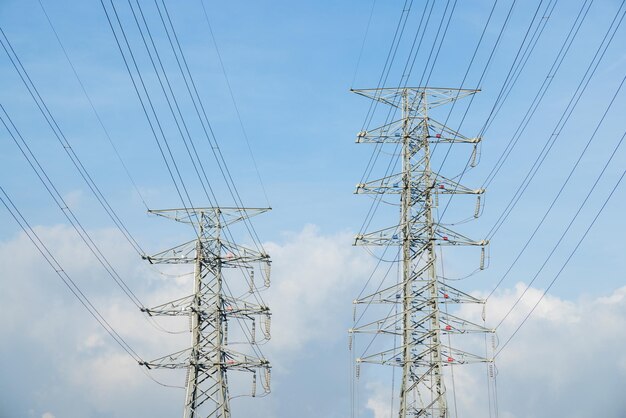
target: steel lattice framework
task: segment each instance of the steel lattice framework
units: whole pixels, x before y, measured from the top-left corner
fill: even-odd
[[[230,320],[248,321],[251,327],[247,342],[252,345],[260,344],[270,338],[270,312],[268,307],[248,301],[258,290],[254,282],[254,265],[259,263],[263,266],[264,286],[269,287],[270,259],[267,254],[229,242],[226,238],[223,229],[254,215],[262,213],[269,209],[257,209],[210,207],[206,208],[155,210],[151,213],[194,226],[198,234],[197,238],[154,255],[143,257],[151,263],[176,264],[194,264],[194,290],[191,295],[145,310],[148,315],[189,316],[192,339],[191,347],[143,364],[148,368],[187,369],[184,418],[216,417],[227,418],[231,417],[229,390],[227,382],[227,371],[232,370],[252,373],[253,385],[252,396],[256,396],[257,372],[262,371],[261,382],[265,393],[269,393],[270,377],[270,364],[266,359],[235,351],[228,346],[228,324]],[[250,282],[248,296],[244,298],[236,298],[225,291],[223,271],[227,268],[242,268]],[[257,320],[262,324],[262,340],[255,337]]]
[[[397,284],[355,300],[355,308],[361,304],[397,304],[397,313],[369,323],[355,326],[350,332],[351,336],[358,333],[392,335],[402,338],[402,342],[394,348],[357,358],[357,377],[362,362],[402,367],[399,407],[399,417],[431,417],[444,418],[449,416],[443,373],[444,367],[459,364],[490,361],[482,357],[444,344],[442,337],[452,334],[483,333],[494,331],[449,313],[441,307],[452,303],[485,303],[483,301],[452,287],[436,274],[436,246],[456,246],[465,245],[481,247],[481,269],[484,268],[484,251],[487,241],[475,241],[435,222],[433,211],[437,204],[439,195],[468,194],[477,196],[476,218],[479,214],[480,198],[485,190],[468,188],[431,170],[431,145],[436,143],[459,144],[473,144],[473,165],[480,138],[468,138],[429,117],[429,110],[475,93],[477,90],[419,87],[352,90],[358,94],[400,109],[402,113],[401,119],[371,130],[359,132],[356,143],[393,144],[401,145],[402,171],[396,174],[357,185],[356,194],[396,194],[400,196],[401,215],[399,224],[377,231],[356,235],[355,245],[378,246],[400,246],[401,278]]]

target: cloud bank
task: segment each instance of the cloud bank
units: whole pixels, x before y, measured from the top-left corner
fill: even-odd
[[[0,316],[0,369],[0,415],[15,417],[77,417],[178,416],[182,409],[183,390],[160,386],[145,376],[140,368],[106,335],[69,294],[23,234],[0,243],[0,265],[3,271],[0,300],[5,315]],[[274,261],[272,288],[264,295],[273,312],[273,340],[262,349],[273,363],[273,393],[264,399],[238,399],[233,402],[233,412],[270,418],[313,417],[344,417],[349,415],[349,360],[346,330],[350,327],[351,303],[375,263],[364,251],[351,247],[351,233],[324,234],[312,225],[300,231],[284,235],[280,241],[265,244]],[[623,387],[626,375],[626,286],[599,297],[581,297],[572,301],[549,295],[498,359],[498,394],[500,417],[622,417],[626,415]],[[188,345],[188,334],[165,334],[153,328],[107,279],[66,226],[38,227],[38,233],[110,322],[143,357],[152,358]],[[113,230],[93,231],[94,237],[143,301],[157,302],[189,291],[189,277],[172,278],[156,274],[123,247]],[[456,402],[459,416],[488,416],[484,368],[455,368]],[[390,386],[371,371],[368,382],[362,382],[359,409],[362,418],[382,418],[390,416]],[[521,283],[493,295],[488,306],[488,321],[499,320],[525,288]],[[505,340],[542,292],[532,287],[521,304],[499,330],[500,340]],[[183,375],[164,371],[151,376],[166,384],[182,385]],[[185,331],[186,323],[162,323],[170,331]],[[468,310],[464,314],[477,320],[481,313]]]

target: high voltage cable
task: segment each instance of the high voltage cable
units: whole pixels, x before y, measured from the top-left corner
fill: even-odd
[[[406,22],[412,6],[413,0],[405,0],[401,14],[395,29],[394,36],[385,61],[382,72],[377,85],[377,89],[384,85],[394,60],[398,47],[406,26]],[[371,119],[377,106],[377,102],[372,103],[370,105],[361,130],[365,130],[369,123],[371,123]]]
[[[109,275],[123,292],[133,303],[137,308],[142,308],[143,304],[141,302],[114,268],[109,261],[77,218],[45,171],[17,128],[1,103],[0,108],[5,115],[0,114],[0,120],[15,143],[39,179],[70,224],[82,240]]]
[[[11,43],[2,29],[0,27],[0,33],[5,40],[0,39],[1,44],[13,66],[50,128],[77,170],[109,217],[137,253],[143,254],[143,250],[138,243],[130,233],[127,228],[96,184],[67,139],[56,120],[50,111],[46,104],[15,51]]]
[[[430,21],[435,2],[433,2],[427,16],[427,18],[422,30],[423,19],[430,0],[424,4],[424,10],[415,34],[413,42],[404,67],[401,82],[404,78],[404,88],[408,83],[408,81],[423,41],[428,26]],[[382,200],[383,196],[375,196],[359,231],[361,233],[368,228]],[[361,179],[361,183],[370,176],[375,165],[382,150],[382,144],[376,144],[368,162],[364,173]],[[397,144],[394,149],[395,159],[390,159],[384,174],[385,178],[397,163],[400,156],[396,154],[400,144]],[[392,106],[388,111],[384,124],[385,126],[395,115],[396,109]],[[385,77],[385,83],[390,71],[390,66]],[[366,128],[369,129],[371,122],[371,116]],[[378,103],[374,100],[374,112]],[[416,49],[415,46],[419,36],[419,41]],[[411,61],[411,55],[413,55],[413,59]],[[412,53],[415,48],[415,54]]]
[[[526,242],[504,274],[486,298],[488,300],[502,283],[516,264],[534,238],[536,234],[543,224],[552,210],[573,175],[584,155],[595,138],[600,127],[604,121],[616,98],[624,84],[626,77],[622,79],[622,80],[611,100],[597,124],[593,132],[570,171],[550,205]],[[615,152],[614,150],[607,163],[611,161]]]
[[[511,92],[515,86],[539,41],[558,3],[558,0],[548,4],[543,14],[523,52],[515,67],[512,66],[506,78],[502,88],[498,94],[498,98],[491,111],[483,127],[479,132],[479,136],[483,136],[489,128],[509,97]]]
[[[430,20],[432,13],[433,8],[432,5],[427,19],[416,51],[411,61],[412,52],[420,32],[423,20],[424,13],[422,14],[422,18],[416,31],[416,34],[403,72],[403,78],[406,74],[405,84],[405,88],[407,84],[420,48],[422,41]],[[380,203],[382,197],[376,197],[369,210],[363,224],[360,229],[360,233],[368,228]],[[496,0],[493,5],[490,13],[486,23],[484,27],[478,44],[475,50],[471,61],[466,72],[466,76],[469,71],[476,55],[478,48],[479,48],[483,38],[483,36],[488,26],[494,11],[497,1]],[[379,262],[370,276],[363,288],[360,294],[364,291],[372,277],[374,273],[377,269],[380,263],[380,259]],[[388,113],[385,124],[395,115],[395,109],[391,108]],[[393,166],[394,166],[394,159],[391,159],[387,167],[385,174],[386,177]],[[371,157],[367,167],[371,167],[370,172],[374,165],[370,165],[372,161]],[[500,30],[500,34],[497,43],[502,35],[504,27]],[[512,10],[512,8],[515,3],[514,2],[509,12],[509,17]],[[431,48],[431,53],[435,46],[434,42]],[[428,5],[428,1],[425,5],[424,12]],[[442,16],[442,22],[445,16],[445,12]],[[448,19],[447,25],[451,24],[450,23],[450,19]],[[372,155],[376,154],[376,149]],[[434,65],[436,59],[433,63],[433,69]],[[385,253],[387,248],[384,249]],[[409,62],[411,63],[409,68]],[[364,178],[365,176],[368,174],[364,174]],[[397,161],[396,157],[395,161]],[[366,168],[366,172],[368,171]],[[506,26],[506,20],[505,23]],[[393,48],[393,42],[392,45]],[[363,177],[362,180],[363,183]],[[383,255],[384,258],[384,252]]]
[[[211,150],[213,153],[223,178],[234,202],[236,207],[243,209],[244,205],[231,173],[227,165],[212,127],[208,119],[207,113],[185,56],[181,46],[167,7],[163,1],[161,2],[167,19],[167,24],[159,6],[157,0],[155,0],[155,4],[166,33],[168,40],[173,52],[191,98],[198,117],[202,126]],[[244,223],[258,250],[264,248],[250,220],[245,218]],[[184,66],[184,71],[181,64],[176,51],[180,54],[180,57]],[[171,28],[172,36],[169,33],[167,25]],[[189,79],[189,83],[185,74],[186,73]],[[192,90],[190,89],[189,84],[191,84]],[[141,9],[138,2],[137,3],[139,8]]]
[[[478,84],[481,82],[492,60],[498,45],[499,45],[501,39],[505,29],[509,21],[515,5],[517,0],[514,0],[511,4],[506,17],[500,30],[495,43],[492,49]],[[462,120],[459,126],[459,130],[463,123],[473,102],[475,96],[472,96],[469,104],[466,110]],[[497,0],[492,7],[489,17],[487,21],[483,30],[483,35],[491,19],[494,9],[496,5]],[[372,208],[370,208],[370,212],[368,212],[368,216],[370,216],[370,221],[371,221],[378,206],[376,206],[376,210],[375,208],[372,212]],[[395,114],[395,109],[393,109],[393,115],[390,110],[390,112],[385,123],[388,123],[390,116],[393,117]],[[482,34],[474,54],[474,57],[478,49],[482,40]],[[474,58],[472,58],[468,67],[468,73],[471,66]],[[435,46],[434,42],[431,48],[431,53]],[[386,176],[391,165],[391,161],[387,171]],[[414,61],[417,56],[417,54],[415,54]],[[450,24],[450,20],[448,20],[448,25]],[[448,117],[451,116],[449,112]],[[407,84],[408,82],[408,76],[407,78]],[[430,78],[426,81],[428,82]],[[434,62],[433,67],[434,69]],[[412,71],[412,65],[411,68]],[[448,202],[449,205],[449,199]],[[430,20],[430,15],[429,18]],[[428,21],[427,24],[428,26]],[[466,74],[467,76],[467,71]],[[406,83],[405,86],[406,88]],[[468,163],[469,165],[469,160]],[[445,214],[445,209],[444,212]],[[370,214],[371,211],[371,216]]]
[[[547,264],[563,240],[592,194],[605,172],[613,158],[622,144],[626,135],[625,131],[621,138],[614,148],[612,153],[594,182],[580,206],[564,231],[557,242],[553,247],[541,266],[532,279],[525,290],[522,293],[500,321],[496,327],[497,328],[503,323],[525,295],[530,287],[536,280],[543,269]]]
[[[355,68],[351,84],[351,87],[354,87],[354,83],[356,79],[361,60],[365,46],[366,42],[373,16],[376,3],[376,0],[372,0],[372,5],[366,26],[366,27],[361,45],[360,50]]]
[[[266,189],[258,168],[257,162],[251,147],[248,135],[243,122],[232,88],[217,42],[213,30],[205,5],[203,0],[199,0],[202,6],[203,12],[218,58],[229,92],[242,132],[244,138],[254,167],[268,207],[271,207]],[[165,8],[165,3],[163,3],[163,4]]]
[[[557,71],[563,61],[564,58],[576,35],[577,34],[581,24],[585,17],[589,9],[587,7],[587,10],[583,16],[582,21],[581,19],[577,29],[575,30],[574,34],[570,39],[570,36],[572,32],[576,26],[578,21],[578,19],[580,16],[580,11],[572,26],[572,28],[568,34],[561,49],[557,55],[557,56],[550,71],[551,72],[555,65],[557,66],[556,69]],[[537,101],[533,100],[533,102],[530,107],[526,114],[528,115],[531,110],[532,109],[533,109],[531,115],[532,116],[537,108],[541,100],[541,99],[545,93],[546,90],[544,90],[544,91],[540,97],[541,97],[539,101]],[[461,180],[467,171],[470,165],[470,160],[468,160],[465,167],[460,175]],[[499,222],[502,218],[508,209],[511,205],[511,201],[512,203],[515,199],[517,195],[514,195],[514,196],[509,204],[503,213],[498,221]],[[448,207],[451,201],[451,200],[452,199],[448,200],[446,207],[444,209],[442,216],[444,215],[447,210]],[[585,73],[585,75],[581,81],[579,85],[579,89],[580,88],[580,84],[582,84],[587,73]],[[526,126],[530,120],[530,118],[529,118],[525,120]],[[520,136],[523,131],[522,129],[522,131],[516,131],[516,135],[519,132],[519,134]],[[581,7],[581,12],[585,9],[585,5],[584,3],[582,9]],[[589,70],[593,64],[593,59],[588,69]],[[492,232],[497,224],[497,222],[491,230],[490,233]],[[563,52],[563,48],[565,47],[565,51],[563,55],[561,55],[561,52]],[[488,235],[490,234],[487,235],[488,239],[491,238],[492,235]],[[520,128],[524,123],[524,119],[523,121],[520,125]],[[556,141],[556,137],[554,137],[552,142],[553,144],[555,139]],[[544,147],[544,151],[548,145],[547,143]],[[608,32],[607,30],[607,36],[610,31],[611,28],[610,27]],[[543,87],[545,83],[544,83],[540,89],[540,92]],[[522,187],[524,182],[520,185],[520,189]],[[519,197],[516,202],[515,200],[515,204],[519,201]],[[616,19],[619,14],[619,10],[618,13],[616,16]],[[540,159],[541,155],[540,153],[540,157],[539,155],[538,160]],[[567,108],[566,110],[564,114],[567,113]],[[570,119],[569,118],[569,116],[568,116],[566,120]],[[603,43],[606,38],[606,35],[605,38],[602,43]],[[577,101],[576,99],[576,103],[578,103],[578,99]],[[535,96],[535,100],[537,97],[538,96]],[[573,100],[575,96],[571,99]],[[614,23],[615,19],[614,20],[612,24]],[[546,85],[549,86],[549,83]],[[536,94],[539,95],[540,93]],[[567,47],[564,46],[567,45]],[[608,43],[607,46],[608,48]],[[604,55],[603,53],[602,56]],[[597,64],[596,67],[597,69]],[[595,73],[595,68],[594,71]],[[593,76],[593,71],[592,74]],[[578,87],[577,90],[578,92]],[[570,114],[571,116],[571,111]],[[532,167],[531,170],[532,172]]]
[[[624,170],[616,183],[600,208],[580,239],[548,286],[544,291],[539,299],[515,330],[511,336],[507,339],[503,345],[495,355],[494,357],[498,356],[515,336],[530,317],[537,307],[547,294],[573,257],[578,249],[601,214],[617,189],[626,174]]]
[[[484,137],[488,123],[493,121],[490,115],[497,115],[497,110],[494,114],[494,108],[500,110],[515,85],[534,50],[559,0],[551,0],[547,5],[538,24],[536,25],[529,42],[525,43],[529,34],[541,9],[542,1],[538,4],[530,24],[527,29],[523,39],[516,53],[516,55],[509,69],[502,86],[492,107],[492,110],[483,127],[476,136],[480,138]],[[445,156],[441,164],[442,167],[448,157],[449,151]],[[453,110],[455,102],[446,119],[445,125]],[[460,86],[463,87],[467,72]],[[480,88],[479,84],[476,88]],[[520,53],[522,54],[519,60]]]
[[[517,143],[523,131],[522,127],[525,128],[551,84],[562,64],[588,13],[593,1],[585,0],[557,54],[553,63],[534,98],[517,128],[503,151],[481,187],[488,187],[497,174]]]
[[[140,9],[142,20],[146,28],[148,37],[153,48],[155,57],[153,55],[148,44],[139,20],[130,0],[129,4],[143,43],[164,96],[178,132],[182,140],[195,172],[210,204],[217,206],[217,200],[214,193],[201,160],[194,143],[175,94],[155,43],[142,11]],[[157,61],[162,72],[160,73],[156,63]],[[202,176],[198,168],[202,171]],[[121,21],[118,21],[121,27]],[[203,182],[203,175],[205,180]]]
[[[135,69],[140,80],[147,100],[150,105],[153,114],[160,131],[165,139],[162,128],[155,109],[152,104],[152,100],[143,81],[143,77],[134,57],[134,54],[126,35],[114,5],[112,4],[115,13],[115,17],[124,38],[125,43],[133,62]],[[135,90],[143,106],[145,110],[144,102],[133,76],[120,43],[116,32],[113,27],[108,10],[102,2],[104,10],[121,53],[134,86],[135,86]],[[172,163],[176,169],[177,173],[189,202],[191,202],[190,198],[179,171],[175,160],[171,152],[169,145],[166,139],[166,143]],[[187,213],[189,213],[188,208],[181,194],[179,192],[179,196]],[[178,184],[170,171],[171,176],[178,191],[179,189]],[[149,122],[153,127],[152,122],[147,112],[144,112]],[[168,161],[164,153],[161,154],[169,168]],[[160,146],[156,132],[153,131],[155,138]]]
[[[118,149],[105,126],[99,113],[96,109],[94,104],[91,98],[87,92],[86,88],[75,67],[66,49],[41,0],[38,1],[43,12],[67,61],[71,68],[73,73],[79,84],[95,116],[114,152],[121,164],[127,176],[141,200],[147,210],[148,206],[145,199],[126,164],[122,158]]]
[[[488,239],[495,235],[517,204],[530,184],[560,135],[587,88],[605,54],[622,22],[626,13],[626,9],[622,14],[614,29],[612,28],[615,23],[626,0],[624,0],[621,5],[592,60],[586,70],[574,93],[570,99],[565,109],[561,115],[550,137],[543,147],[527,174],[502,213],[487,235]],[[607,42],[605,42],[612,30],[613,32]]]
[[[235,194],[239,198],[239,202],[235,199],[235,204],[239,208],[241,203],[241,199],[233,182],[232,186],[235,190],[233,195],[233,191],[228,183],[228,179],[224,173],[225,170],[231,182],[232,182],[232,178],[226,166],[216,141],[214,145],[212,144],[206,127],[198,110],[198,106],[189,86],[188,82],[175,49],[165,21],[162,13],[155,0],[155,2],[160,16],[165,29],[180,70],[195,107],[196,111],[204,130],[211,149],[215,156],[223,176],[227,182],[227,186],[231,191],[231,195],[235,198]],[[149,55],[163,92],[168,102],[168,105],[173,116],[179,128],[179,132],[184,142],[185,140],[184,135],[179,124],[164,85],[161,79],[155,63],[145,38],[135,10],[129,0],[128,2],[143,40],[147,51]],[[151,41],[154,51],[163,73],[166,83],[169,87],[170,94],[174,100],[175,106],[179,111],[181,122],[186,129],[186,125],[177,103],[175,94],[171,87],[167,74],[163,66],[162,66],[157,47],[150,32],[149,27],[139,3],[137,2],[136,4],[147,31],[148,37]],[[203,112],[209,130],[214,139],[214,135],[205,111],[194,82],[188,67],[183,53],[177,38],[175,31],[168,14],[165,5],[163,5],[177,45],[179,50],[179,52],[187,70],[187,73],[197,97],[197,100]],[[124,31],[123,26],[114,5],[112,4],[116,20],[122,32],[127,47],[135,65],[136,70],[141,80],[143,80],[139,68],[136,64],[132,50]],[[246,338],[250,343],[250,339],[248,336],[251,332],[246,323],[241,321],[237,317],[237,322],[244,332]],[[248,222],[244,222],[254,241],[256,237],[255,245],[260,246],[260,241],[251,224],[248,226]],[[202,169],[203,173],[205,172],[197,152],[197,151],[189,134],[189,143],[192,144],[193,153],[196,157],[199,165]],[[212,191],[211,187],[205,174],[206,186],[210,189],[213,200],[217,201]],[[262,298],[256,291],[253,297],[260,303],[262,303]],[[180,179],[187,196],[189,196],[181,176]],[[202,185],[204,184],[200,175],[196,167],[196,172]],[[151,102],[149,94],[144,86],[145,93],[148,100]],[[256,346],[252,345],[253,350],[257,353],[261,353]],[[189,155],[193,162],[193,157],[191,151],[187,148]],[[203,185],[207,197],[210,201],[209,193]],[[173,155],[170,154],[172,159],[173,164],[176,164]],[[230,234],[230,230],[227,226],[225,229],[228,234]],[[228,293],[233,297],[232,292],[227,288]],[[156,113],[153,109],[153,111],[158,122],[158,117]],[[240,269],[245,277],[246,271]],[[117,37],[114,30],[113,33],[117,40]],[[214,152],[217,149],[219,156]],[[106,8],[104,12],[108,15]],[[189,213],[187,208],[184,209]],[[245,325],[246,330],[243,329]]]
[[[0,190],[5,197],[0,196],[0,200],[20,227],[24,232],[46,261],[72,293],[89,313],[122,349],[136,362],[142,362],[141,358],[129,344],[124,339],[107,321],[100,313],[58,262],[31,226],[26,220],[2,187],[0,185]]]
[[[0,196],[0,200],[20,227],[42,256],[72,293],[89,313],[107,333],[135,362],[140,363],[144,361],[137,353],[104,317],[92,303],[76,283],[66,272],[15,205],[4,189],[0,185],[0,191],[5,197]],[[175,386],[162,383],[156,379],[147,371],[142,369],[143,373],[152,381],[164,387],[169,387],[180,388],[179,386]]]
[[[442,36],[434,58],[431,67],[426,83],[423,84],[428,86],[428,79],[429,81],[433,71],[447,33],[450,25],[451,20],[457,5],[457,0],[455,0],[450,13]],[[419,83],[417,84],[421,86],[433,53],[436,44],[444,22],[448,8],[450,4],[450,0],[448,0],[445,7],[444,11],[442,15],[441,21],[437,27],[437,32],[430,52]],[[408,83],[408,76],[407,81]]]
[[[528,37],[541,10],[542,0],[539,3],[534,15],[514,58],[513,62],[508,71],[502,86],[486,120],[478,135],[482,136],[496,109],[503,103],[515,84],[538,42],[558,2],[558,0],[553,0],[549,1],[532,34],[529,41],[527,42]]]
[[[432,13],[435,2],[430,3],[431,0],[427,0],[424,5],[424,10],[422,11],[420,20],[417,28],[415,34],[407,60],[404,67],[400,83],[402,83],[402,78],[406,77],[407,82],[414,63],[422,44]],[[374,148],[361,178],[361,182],[364,182],[366,178],[370,176],[381,152],[382,144],[376,144]],[[374,101],[370,106],[364,122],[362,130],[367,130],[371,125],[373,114],[370,117],[370,111],[375,111],[379,101]],[[377,87],[378,88],[385,84],[391,70],[391,64],[388,68],[386,63],[381,74]],[[419,39],[413,61],[411,64],[409,73],[407,75],[407,69],[411,60],[411,56],[415,48],[418,37]],[[422,31],[422,26],[429,4],[431,4],[426,21]],[[385,123],[386,124],[391,116],[393,108],[388,111]],[[390,53],[393,48],[396,40],[395,36],[390,47]],[[399,44],[401,39],[397,40]],[[369,215],[369,211],[366,218],[366,220]],[[393,57],[395,60],[395,52]],[[397,145],[395,149],[397,152]],[[399,35],[402,36],[403,32]],[[420,37],[420,32],[422,33]]]
[[[494,57],[503,35],[508,25],[517,0],[513,0],[502,25],[499,32],[480,77],[476,85],[476,89],[479,89]],[[476,96],[472,95],[467,106],[456,131],[459,132],[469,112],[469,110],[474,102]],[[440,223],[443,216],[444,216],[453,198],[454,192],[456,192],[458,186],[454,187],[453,192],[450,196],[438,220]],[[458,182],[460,184],[466,171],[468,170],[471,164],[471,156],[461,174],[460,174]],[[441,170],[451,150],[451,147],[449,147],[439,168]],[[536,11],[530,26],[532,26],[537,13]],[[523,44],[519,46],[521,48]],[[543,0],[539,3],[541,4]]]
[[[177,54],[172,38],[169,33],[168,28],[157,2],[155,1],[156,5],[171,48],[174,53],[179,69],[187,87],[187,91],[192,99],[198,117],[201,123],[208,142],[228,188],[237,208],[243,208],[243,202],[231,176],[208,118],[205,109],[178,39],[175,29],[171,20],[165,3],[162,4],[177,48],[192,86],[195,97],[190,88],[182,66]],[[245,218],[244,223],[247,230],[256,246],[257,250],[262,251],[262,244],[250,220]],[[208,127],[208,133],[196,104],[196,98],[204,117],[204,121]],[[136,3],[147,29],[148,26],[146,22],[139,2]],[[256,300],[262,302],[263,300],[261,295],[255,292],[254,296]],[[234,242],[230,229],[227,225],[225,228],[226,233],[230,235],[231,240]],[[245,277],[247,271],[242,268],[240,270]],[[157,55],[159,55],[155,46],[153,46]],[[134,15],[134,9],[131,8]],[[197,154],[194,146],[194,152]],[[213,142],[210,141],[212,136]]]
[[[129,54],[146,97],[146,102],[140,92],[139,87],[131,70],[131,68],[117,33],[113,25],[110,14],[104,3],[104,0],[100,0],[103,9],[121,55],[126,68],[147,120],[158,147],[160,153],[164,161],[169,174],[174,184],[177,193],[186,212],[191,220],[191,214],[188,208],[193,206],[190,200],[189,195],[173,156],[172,152],[157,115],[140,72],[138,66],[123,29],[120,23],[120,28],[126,45],[129,50]],[[171,159],[171,162],[168,160],[158,135],[157,128],[159,132]],[[119,18],[112,0],[111,5],[119,24]],[[154,123],[150,116],[147,108],[149,107],[154,118]],[[175,171],[181,183],[180,187],[173,172]],[[187,198],[187,202],[185,201],[181,187]]]

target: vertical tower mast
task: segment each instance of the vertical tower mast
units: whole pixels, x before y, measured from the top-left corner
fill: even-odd
[[[191,347],[144,364],[147,368],[187,369],[184,418],[198,418],[203,417],[230,418],[230,400],[226,373],[231,370],[253,373],[253,390],[252,397],[256,395],[256,372],[261,369],[265,372],[263,383],[264,391],[269,392],[270,366],[268,361],[253,355],[232,350],[228,343],[228,320],[247,321],[242,332],[255,353],[257,342],[255,334],[257,319],[263,323],[263,341],[270,338],[270,313],[268,307],[247,301],[258,291],[254,281],[254,264],[264,264],[264,285],[269,287],[270,261],[268,255],[230,242],[223,237],[223,228],[269,209],[258,209],[210,207],[206,208],[178,209],[150,211],[151,213],[194,226],[198,234],[196,239],[154,255],[143,257],[151,263],[178,264],[194,264],[194,292],[190,295],[144,311],[150,315],[189,316],[192,338]],[[226,292],[224,286],[224,268],[238,268],[242,270],[249,289],[247,297],[236,298]]]
[[[403,338],[401,346],[376,353],[366,353],[357,359],[357,369],[363,363],[375,363],[402,368],[399,405],[399,417],[420,416],[443,418],[449,416],[446,400],[443,367],[449,365],[488,360],[443,344],[442,337],[449,334],[492,331],[441,310],[441,306],[450,303],[482,303],[484,302],[449,286],[436,274],[436,245],[470,245],[482,247],[483,254],[486,241],[474,241],[435,222],[433,212],[440,194],[477,194],[477,209],[484,190],[467,188],[432,171],[430,145],[434,143],[464,143],[473,145],[475,154],[480,138],[467,138],[437,122],[428,115],[430,109],[472,94],[477,90],[444,89],[420,87],[354,90],[358,94],[401,109],[401,119],[367,132],[359,132],[357,143],[397,144],[402,146],[402,172],[357,185],[357,194],[400,194],[401,218],[398,225],[374,232],[358,234],[355,240],[355,245],[401,246],[402,277],[399,283],[354,301],[355,305],[364,304],[398,304],[402,306],[399,313],[365,324],[356,323],[350,333],[393,335]]]

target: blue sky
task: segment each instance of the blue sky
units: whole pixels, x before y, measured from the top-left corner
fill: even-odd
[[[351,303],[376,262],[363,249],[351,247],[351,235],[358,231],[370,205],[369,197],[352,195],[373,149],[353,142],[371,103],[348,90],[377,86],[404,2],[376,2],[371,21],[372,2],[205,2],[216,40],[264,187],[258,179],[199,0],[167,4],[220,146],[246,206],[272,206],[272,212],[254,220],[255,229],[274,257],[275,286],[266,293],[275,314],[276,342],[266,346],[275,368],[275,393],[261,400],[238,400],[242,412],[257,408],[271,418],[350,415],[346,329],[350,327]],[[3,271],[0,300],[11,314],[0,322],[2,331],[0,393],[0,415],[10,417],[169,415],[180,412],[183,394],[154,384],[121,358],[123,353],[97,329],[23,235],[6,210],[0,211],[0,260]],[[582,348],[555,355],[572,338],[587,339],[581,330],[598,326],[599,341],[624,345],[624,299],[623,210],[626,195],[620,186],[537,313],[502,355],[499,379],[503,417],[549,416],[574,383],[550,380],[556,373],[566,377],[580,355],[594,354],[582,364],[614,383],[626,374],[626,358],[593,341],[581,341]],[[489,269],[461,283],[464,290],[488,294],[510,265],[565,180],[622,81],[626,70],[625,31],[622,23],[565,126],[558,123],[622,2],[595,0],[542,102],[509,158],[488,189],[482,217],[457,228],[479,239],[493,226],[544,145],[559,131],[554,145],[517,206],[491,241]],[[150,253],[189,238],[189,231],[150,216],[116,156],[71,69],[37,1],[0,1],[0,25],[70,143],[99,188],[142,246]],[[111,138],[150,209],[181,206],[161,159],[99,1],[41,1]],[[538,6],[546,26],[502,108],[484,135],[479,166],[463,177],[463,183],[476,188],[485,180],[540,88],[584,1],[532,1],[516,3],[484,79],[478,82],[512,1],[499,1],[464,87],[480,88],[459,131],[476,136],[488,116]],[[0,101],[74,212],[139,294],[153,302],[185,287],[185,282],[169,282],[142,264],[89,191],[36,107],[5,53],[0,49]],[[1,126],[0,183],[31,224],[35,225],[64,265],[137,346],[154,356],[188,337],[162,344],[163,336],[153,332],[93,262],[5,130]],[[544,225],[494,297],[492,321],[497,321],[535,274],[576,211],[623,134],[626,94],[621,89],[573,176]],[[492,1],[458,2],[428,85],[459,88],[491,8]],[[626,153],[619,148],[573,227],[529,292],[529,299],[502,331],[505,340],[560,268],[624,170]],[[144,51],[127,2],[115,2],[196,206],[206,204]],[[141,2],[193,135],[202,136],[152,1]],[[398,84],[419,21],[432,3],[413,2],[387,85]],[[377,407],[386,390],[382,374],[370,372],[371,384],[361,381],[360,417],[386,417]],[[446,1],[434,1],[433,16],[408,84],[419,85]],[[446,256],[446,272],[461,276],[476,268],[477,252],[456,249]],[[232,204],[206,142],[198,142],[221,205]],[[449,223],[472,215],[474,203],[459,197],[446,216]],[[462,170],[468,150],[454,150],[441,171],[452,177]],[[585,405],[594,405],[611,395],[581,383]],[[395,224],[398,209],[387,207],[374,218],[374,227]],[[447,123],[456,130],[469,102],[467,98],[456,105]],[[459,399],[468,412],[485,412],[467,399],[471,390],[459,388]],[[612,402],[604,416],[621,416],[626,406]],[[389,157],[384,154],[372,172],[382,175]],[[91,379],[99,381],[89,396],[80,395]],[[371,127],[383,121],[387,110],[380,106]],[[532,372],[518,365],[523,359],[536,365]],[[514,396],[522,390],[533,401],[523,402]],[[445,121],[449,106],[432,115]],[[177,376],[159,375],[174,384]],[[540,412],[534,405],[550,405]]]

